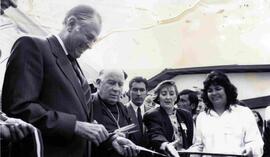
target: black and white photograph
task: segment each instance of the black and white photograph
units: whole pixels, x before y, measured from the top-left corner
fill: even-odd
[[[269,0],[67,0],[0,0],[0,157],[7,157],[270,157],[270,4]]]

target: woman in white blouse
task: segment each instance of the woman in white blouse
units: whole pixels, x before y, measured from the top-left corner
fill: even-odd
[[[202,97],[206,106],[205,111],[200,113],[197,118],[196,125],[196,132],[195,143],[188,149],[191,151],[198,151],[210,153],[236,154],[249,156],[252,157],[260,157],[262,154],[263,142],[258,128],[254,117],[252,112],[249,108],[238,105],[237,96],[237,90],[235,86],[231,83],[229,79],[223,72],[214,71],[209,74],[204,82],[204,87]]]

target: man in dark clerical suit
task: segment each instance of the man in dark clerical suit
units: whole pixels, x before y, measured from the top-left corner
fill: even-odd
[[[67,14],[63,22],[64,26],[60,33],[44,39],[35,37],[21,37],[13,44],[11,55],[7,64],[2,93],[3,111],[9,116],[23,119],[23,120],[32,124],[40,130],[43,136],[44,148],[44,157],[90,157],[91,142],[97,145],[104,141],[108,138],[108,133],[103,125],[92,123],[92,113],[90,101],[90,92],[88,84],[82,73],[76,60],[84,51],[92,46],[100,32],[101,28],[101,17],[92,7],[84,5],[79,5],[70,10]],[[18,149],[24,149],[25,145],[21,145]],[[18,150],[18,156],[23,156]]]
[[[147,147],[147,139],[145,127],[143,124],[142,118],[146,110],[144,103],[144,100],[147,95],[147,93],[148,83],[146,79],[142,77],[135,77],[129,81],[129,91],[130,101],[124,106],[127,106],[128,112],[130,116],[133,123],[137,125],[137,128],[135,129],[139,130],[138,132],[133,134],[134,138],[131,140],[136,144],[142,146]],[[139,156],[144,156],[141,151],[141,155],[140,153]]]
[[[127,109],[120,101],[120,96],[121,96],[125,79],[125,73],[121,70],[112,69],[114,70],[107,69],[101,71],[98,78],[96,82],[98,91],[93,96],[93,113],[94,120],[96,120],[98,124],[103,124],[108,131],[112,134],[117,128],[123,127],[132,123],[127,111]],[[138,152],[135,144],[131,142],[128,138],[132,138],[132,135],[126,134],[125,137],[118,136],[115,141],[105,141],[99,147],[93,146],[93,150],[92,155],[96,157],[106,157],[137,156]],[[125,147],[125,150],[121,149]]]

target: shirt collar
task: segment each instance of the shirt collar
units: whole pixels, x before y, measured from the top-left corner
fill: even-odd
[[[229,113],[235,110],[236,109],[236,105],[230,105],[228,109],[226,109],[222,115]],[[211,116],[216,116],[214,117],[220,116],[216,113],[217,112],[212,109],[211,110],[210,108],[209,113]]]
[[[130,103],[132,107],[134,110],[135,111],[137,112],[138,107],[139,106],[135,105],[131,100]],[[144,106],[143,103],[140,107],[141,111],[144,112]]]
[[[55,36],[62,47],[66,55],[68,55],[68,53],[64,44],[62,40],[58,35],[54,34],[54,36]]]

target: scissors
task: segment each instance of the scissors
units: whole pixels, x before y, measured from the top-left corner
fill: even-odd
[[[148,149],[141,146],[136,145],[136,147],[138,150],[147,152],[152,153],[157,155],[164,156],[166,157],[167,155],[161,153]]]

